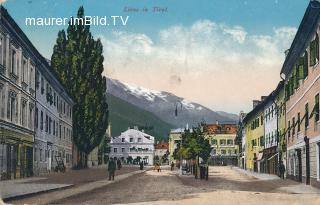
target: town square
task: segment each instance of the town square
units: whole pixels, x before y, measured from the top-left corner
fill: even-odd
[[[0,204],[210,204],[269,204],[320,205],[320,199],[320,72],[319,68],[320,0],[293,1],[285,0],[263,1],[259,2],[253,0],[224,2],[216,0],[186,1],[180,0],[132,1],[126,0],[120,3],[113,0],[90,1],[84,0],[62,1],[30,1],[0,0]]]

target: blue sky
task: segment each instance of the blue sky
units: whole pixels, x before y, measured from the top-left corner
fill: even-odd
[[[129,25],[125,27],[120,26],[113,28],[97,27],[93,28],[94,34],[107,33],[114,29],[140,33],[144,33],[156,39],[158,30],[174,25],[183,25],[188,26],[200,19],[207,19],[222,23],[229,25],[240,25],[248,31],[258,34],[270,34],[274,27],[291,26],[297,27],[300,21],[309,0],[230,0],[226,1],[222,0],[89,0],[85,1],[81,0],[56,0],[52,1],[40,0],[9,0],[4,4],[10,13],[22,28],[30,37],[34,43],[42,52],[47,58],[51,54],[50,50],[55,38],[56,32],[64,27],[44,28],[37,28],[24,26],[25,17],[68,17],[75,14],[79,6],[83,5],[87,15],[96,15],[100,16],[107,15],[130,15]],[[139,12],[133,13],[123,12],[124,7],[144,8],[143,7],[151,8],[154,6],[167,7],[169,12],[155,14],[151,12],[147,14]],[[34,35],[38,33],[42,36]]]
[[[247,111],[251,110],[251,100],[270,93],[276,86],[279,80],[279,73],[284,57],[283,53],[290,45],[308,4],[310,0],[153,0],[59,0],[51,1],[29,0],[7,0],[4,5],[33,43],[45,57],[50,58],[57,32],[64,27],[44,27],[24,26],[25,17],[68,17],[75,14],[80,5],[84,6],[86,15],[108,16],[115,15],[130,15],[128,26],[106,27],[91,27],[94,35],[101,38],[104,44],[105,66],[105,74],[110,77],[156,90],[165,90],[202,104],[216,110],[222,110],[237,113],[241,110]],[[133,13],[123,12],[125,7],[140,8],[146,7],[150,9],[155,6],[167,7],[168,12],[164,13]],[[245,81],[237,78],[244,75]],[[241,92],[234,92],[235,87]]]

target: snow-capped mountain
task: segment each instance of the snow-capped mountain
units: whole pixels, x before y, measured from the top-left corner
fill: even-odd
[[[117,80],[111,79],[107,79],[107,92],[112,95],[130,103],[140,108],[148,111],[152,113],[164,121],[177,127],[184,127],[188,124],[191,125],[195,125],[203,120],[207,123],[216,123],[216,121],[223,122],[235,122],[236,120],[227,113],[220,114],[209,109],[199,104],[191,102],[183,98],[168,92],[156,91],[141,87],[121,82]],[[177,108],[177,116],[174,114]]]

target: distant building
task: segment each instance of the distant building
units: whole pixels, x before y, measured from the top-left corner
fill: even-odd
[[[175,163],[176,161],[174,158],[174,153],[176,149],[177,148],[179,143],[181,142],[182,136],[184,133],[184,128],[178,128],[176,129],[172,129],[169,136],[169,161],[170,163],[173,162]]]
[[[155,157],[157,156],[162,163],[163,161],[161,160],[163,156],[168,154],[169,150],[169,144],[165,142],[162,142],[155,145]],[[169,156],[166,157],[169,158]]]
[[[235,142],[236,137],[237,133],[237,125],[235,124],[221,124],[217,123],[215,124],[211,124],[207,125],[207,131],[205,134],[205,138],[207,138],[212,147],[211,158],[211,163],[214,165],[225,165],[229,164],[236,165],[238,164],[238,159],[239,147]]]
[[[110,158],[114,158],[119,159],[124,162],[130,161],[130,157],[134,161],[142,160],[146,164],[153,165],[154,155],[154,137],[143,132],[145,131],[140,131],[136,128],[134,129],[129,129],[121,134],[120,136],[111,139],[111,151],[109,155]]]

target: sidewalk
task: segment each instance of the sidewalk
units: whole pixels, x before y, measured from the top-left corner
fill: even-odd
[[[59,200],[72,196],[84,193],[107,185],[127,178],[136,174],[144,172],[145,170],[132,171],[138,169],[134,167],[131,169],[122,169],[122,172],[117,170],[116,175],[114,182],[107,179],[107,174],[106,170],[104,176],[101,180],[101,170],[96,169],[78,170],[73,172],[76,176],[72,178],[82,178],[80,179],[70,179],[71,173],[59,174],[55,173],[51,178],[36,177],[24,179],[4,181],[0,182],[0,186],[2,193],[2,199],[6,201],[18,200],[27,196],[33,195],[38,195],[31,198],[36,198],[37,201],[36,204],[45,204],[52,203]],[[61,183],[63,177],[65,179],[62,181],[75,182],[75,184],[67,184]],[[89,175],[94,173],[98,173],[98,177],[91,176]],[[40,195],[42,197],[37,196],[41,193],[44,193]],[[59,189],[64,189],[63,191],[59,191]],[[92,181],[95,177],[97,180]],[[55,184],[53,180],[57,180]],[[58,191],[50,192],[54,190]]]
[[[274,190],[276,191],[289,193],[294,194],[320,194],[320,189],[314,187],[310,185],[305,185],[307,184],[297,182],[290,179],[286,179],[284,180],[275,175],[262,173],[258,173],[242,169],[238,167],[232,167],[231,169],[235,170],[247,176],[257,178],[255,179],[266,181],[271,181],[274,183],[278,184],[282,184],[282,186]]]

